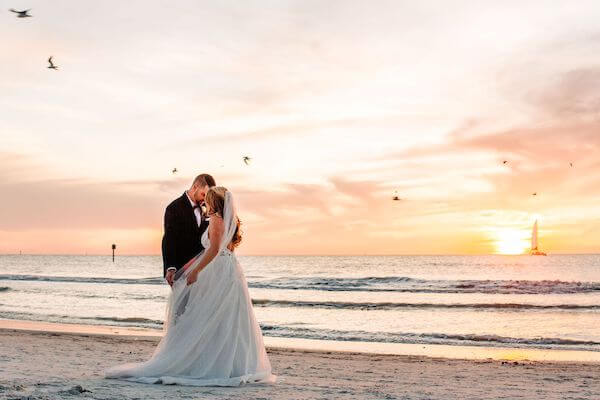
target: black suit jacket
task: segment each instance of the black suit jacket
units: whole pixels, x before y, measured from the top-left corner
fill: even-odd
[[[200,253],[204,249],[201,243],[201,237],[208,226],[208,221],[203,218],[202,223],[198,227],[193,207],[190,202],[185,192],[183,195],[169,204],[166,209],[164,217],[164,235],[162,241],[163,269],[164,277],[168,268],[173,267],[179,270],[191,259]]]

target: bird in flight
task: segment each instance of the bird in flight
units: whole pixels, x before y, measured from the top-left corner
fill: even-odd
[[[507,159],[506,161],[505,159],[503,162],[504,165],[508,163]]]
[[[173,174],[176,174],[178,172],[177,168],[174,168],[172,171]]]
[[[48,60],[49,66],[47,68],[49,69],[58,70],[58,66],[56,66],[53,62],[53,58],[51,55]]]
[[[537,192],[535,192],[531,195],[533,196],[537,196]]]
[[[402,200],[399,196],[395,195],[392,197],[393,202],[394,201],[398,201]]]
[[[248,156],[244,156],[243,158],[243,162],[247,165],[249,165],[249,161],[250,162],[252,158]]]
[[[10,11],[17,14],[17,18],[24,18],[31,17],[33,16],[27,13],[32,9],[29,9],[21,11],[16,10],[11,8],[9,11]]]
[[[572,162],[569,163],[571,168],[572,166],[573,168],[573,163]]]

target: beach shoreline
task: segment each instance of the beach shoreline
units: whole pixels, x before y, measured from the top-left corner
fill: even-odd
[[[159,339],[157,332],[101,332],[95,327],[90,327],[87,333],[64,324],[52,327],[24,323],[11,329],[5,319],[0,325],[0,346],[2,350],[0,368],[0,398],[37,399],[67,399],[76,394],[83,398],[106,399],[161,399],[175,396],[179,398],[294,399],[426,399],[470,398],[475,399],[510,398],[540,398],[551,399],[600,397],[600,364],[565,361],[512,361],[488,359],[467,359],[432,357],[413,355],[394,355],[341,351],[319,351],[297,348],[285,348],[268,345],[268,352],[278,381],[273,385],[252,385],[236,388],[196,388],[180,386],[148,385],[103,379],[103,371],[108,367],[127,362],[140,362],[150,357]]]
[[[265,346],[270,349],[301,351],[307,351],[317,353],[341,353],[383,355],[416,356],[420,357],[471,360],[529,361],[548,362],[567,362],[600,364],[600,352],[568,350],[529,349],[508,347],[464,346],[450,345],[390,343],[316,340],[310,339],[264,336]],[[121,336],[139,338],[154,338],[158,340],[162,335],[162,330],[155,329],[102,325],[88,325],[19,320],[0,319],[0,330],[11,330],[29,332],[38,332],[98,336]]]

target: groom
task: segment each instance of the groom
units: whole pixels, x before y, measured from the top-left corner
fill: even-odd
[[[175,273],[204,249],[201,243],[201,237],[208,226],[208,222],[202,212],[201,206],[209,188],[216,185],[213,177],[208,174],[200,174],[194,180],[190,188],[180,197],[169,204],[166,209],[164,219],[164,234],[162,242],[162,248],[164,275],[168,283],[172,286]]]

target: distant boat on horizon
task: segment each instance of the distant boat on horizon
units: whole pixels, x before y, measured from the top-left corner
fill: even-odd
[[[539,256],[545,256],[548,255],[544,252],[543,252],[538,249],[538,226],[537,219],[533,224],[531,243],[531,248],[530,255]]]

